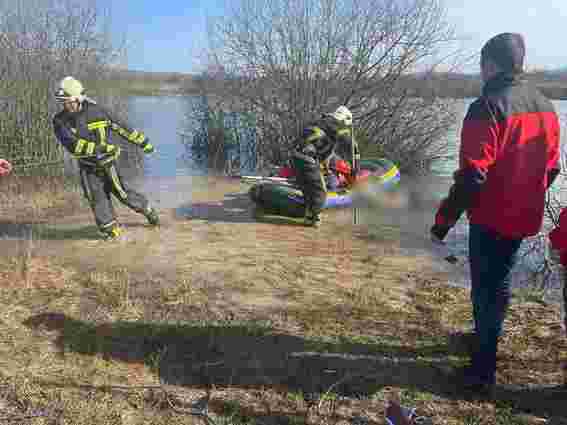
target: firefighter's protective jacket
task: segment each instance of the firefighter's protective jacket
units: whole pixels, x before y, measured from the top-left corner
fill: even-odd
[[[353,140],[351,128],[338,126],[335,120],[329,117],[325,116],[313,124],[304,128],[303,133],[296,145],[295,149],[300,152],[314,157],[321,163],[323,171],[329,168],[329,160],[335,152],[342,158],[350,158],[354,143],[355,156],[359,157],[358,145]]]
[[[118,159],[120,152],[119,146],[113,143],[112,136],[114,132],[129,142],[143,148],[149,145],[147,137],[141,132],[131,128],[113,117],[97,104],[84,101],[80,111],[75,113],[68,112],[64,110],[56,114],[53,120],[54,131],[58,140],[79,162],[80,166],[95,167],[102,167]]]

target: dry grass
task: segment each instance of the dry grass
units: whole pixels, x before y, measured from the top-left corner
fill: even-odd
[[[203,420],[189,410],[193,401],[208,397],[208,415],[218,424],[316,424],[352,423],[355,417],[363,417],[370,423],[383,424],[383,403],[389,390],[400,391],[403,404],[412,406],[436,424],[499,424],[544,423],[537,417],[565,416],[564,394],[546,390],[510,390],[503,386],[491,402],[469,396],[453,386],[447,372],[467,359],[447,343],[448,332],[468,326],[471,316],[468,291],[447,286],[428,258],[402,256],[393,240],[370,241],[341,224],[314,231],[243,220],[239,223],[165,215],[163,228],[157,233],[136,225],[133,216],[122,214],[130,239],[115,245],[70,238],[54,258],[43,255],[49,241],[30,248],[26,275],[22,274],[19,255],[1,257],[0,274],[0,323],[3,335],[0,345],[0,422],[7,423],[9,418],[42,413],[45,417],[26,419],[26,423],[103,424],[152,424],[199,423]],[[567,354],[557,307],[519,301],[511,307],[501,348],[498,381],[503,384],[562,384],[561,363]]]
[[[75,181],[69,178],[43,176],[39,177],[11,175],[2,179],[2,190],[0,194],[0,221],[15,217],[19,220],[46,220],[75,213],[77,208],[88,206],[82,198],[79,188],[73,185]]]
[[[401,391],[403,401],[441,424],[474,423],[520,423],[521,409],[513,411],[511,399],[493,403],[467,400],[452,392],[436,364],[459,365],[464,359],[457,353],[451,353],[446,344],[446,332],[467,322],[469,311],[466,292],[421,279],[413,272],[405,283],[414,289],[407,291],[387,285],[362,284],[353,288],[333,287],[324,298],[318,290],[306,286],[304,304],[295,296],[292,308],[251,311],[244,307],[223,311],[203,302],[204,297],[216,299],[218,289],[185,278],[166,290],[156,287],[152,293],[133,301],[131,277],[124,270],[88,275],[50,265],[50,274],[29,287],[15,279],[2,288],[3,351],[0,355],[7,410],[22,414],[37,409],[47,409],[51,416],[60,413],[67,423],[187,423],[182,400],[193,400],[210,393],[209,412],[218,421],[232,418],[232,423],[298,421],[302,423],[343,422],[362,414],[375,423],[382,423],[383,400],[390,386]],[[561,383],[560,360],[566,355],[557,321],[557,311],[540,305],[515,305],[511,312],[507,333],[501,352],[500,381],[516,383]],[[30,270],[37,274],[50,263],[35,257]],[[307,396],[312,393],[326,395],[313,402]],[[152,309],[143,307],[149,298],[155,299]],[[395,297],[405,291],[404,299]]]

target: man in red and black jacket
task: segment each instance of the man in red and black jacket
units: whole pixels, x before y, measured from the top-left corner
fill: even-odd
[[[454,183],[437,212],[431,234],[434,241],[442,241],[463,212],[467,212],[469,223],[469,254],[471,277],[471,294],[475,331],[471,367],[464,370],[464,386],[488,389],[495,383],[497,345],[510,297],[509,273],[515,262],[516,254],[523,239],[539,232],[544,216],[545,193],[559,173],[559,119],[552,103],[534,88],[521,80],[525,50],[524,40],[520,34],[504,33],[491,38],[481,50],[481,74],[484,84],[481,97],[471,104],[463,122],[458,170],[454,174]]]

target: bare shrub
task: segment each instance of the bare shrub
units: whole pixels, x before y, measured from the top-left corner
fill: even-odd
[[[72,75],[84,81],[85,85],[107,78],[109,74],[109,66],[121,58],[123,52],[113,46],[108,25],[111,11],[102,7],[94,0],[0,0],[0,96],[2,100],[0,110],[0,157],[10,158],[19,174],[40,169],[61,173],[63,162],[63,150],[54,140],[51,119],[56,110],[53,95],[58,80],[67,75]],[[114,100],[106,98],[107,103]]]
[[[218,173],[232,174],[242,165],[244,169],[254,168],[256,161],[256,145],[250,142],[256,140],[256,129],[254,117],[249,113],[237,112],[227,106],[226,102],[221,99],[213,98],[203,95],[189,98],[186,129],[181,135],[183,144],[193,160],[208,170]],[[240,155],[243,151],[245,155]]]
[[[425,98],[417,98],[411,87],[404,85],[405,76],[418,71],[435,69],[441,51],[449,46],[454,37],[451,29],[445,21],[443,3],[437,0],[361,0],[345,2],[337,0],[245,0],[230,3],[224,16],[213,22],[210,28],[209,67],[202,79],[204,88],[240,111],[251,111],[255,115],[258,134],[258,153],[263,160],[276,163],[286,159],[291,144],[307,122],[344,103],[355,113],[355,134],[364,140],[369,152],[375,151],[388,156],[408,171],[417,165],[444,154],[446,148],[440,140],[454,122],[454,112],[450,101],[440,99],[434,94]]]

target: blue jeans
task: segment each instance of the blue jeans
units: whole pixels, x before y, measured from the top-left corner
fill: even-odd
[[[522,241],[521,239],[504,239],[497,234],[480,225],[471,224],[469,228],[469,254],[471,277],[471,298],[475,328],[475,332],[478,338],[478,349],[472,355],[472,367],[478,377],[490,383],[494,383],[496,370],[496,357],[498,341],[502,331],[503,323],[510,300],[511,295],[510,280],[510,272],[516,261],[517,253]]]

